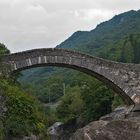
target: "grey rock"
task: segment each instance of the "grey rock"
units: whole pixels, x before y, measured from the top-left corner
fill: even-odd
[[[132,111],[128,113],[128,110],[130,109],[123,107],[119,108],[118,108],[111,113],[105,116],[101,117],[99,121],[96,121],[92,122],[88,125],[78,130],[71,136],[70,140],[139,140],[140,138],[140,112],[135,116]]]

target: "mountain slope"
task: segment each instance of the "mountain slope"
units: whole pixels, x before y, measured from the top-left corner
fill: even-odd
[[[110,46],[112,46],[116,44],[126,37],[130,34],[135,33],[139,33],[140,29],[140,10],[136,11],[131,10],[131,11],[126,12],[119,15],[114,16],[111,20],[104,22],[98,25],[97,26],[96,28],[88,32],[84,31],[78,31],[76,32],[70,37],[59,45],[56,47],[62,48],[73,49],[88,53],[96,55],[101,50]]]

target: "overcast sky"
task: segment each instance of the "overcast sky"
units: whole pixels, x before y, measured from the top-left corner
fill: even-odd
[[[140,0],[0,0],[0,42],[4,43],[12,52],[16,52],[20,51],[34,48],[47,47],[54,47],[59,44],[67,38],[73,33],[78,30],[90,30],[96,27],[96,25],[111,18],[115,15],[129,10],[138,10],[140,6]]]

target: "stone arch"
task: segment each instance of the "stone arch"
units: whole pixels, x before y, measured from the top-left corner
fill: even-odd
[[[119,94],[128,105],[139,103],[140,95],[140,65],[128,64],[120,63],[102,59],[100,58],[77,52],[64,49],[53,48],[49,48],[47,49],[36,49],[7,55],[4,57],[3,62],[8,64],[10,67],[11,72],[13,72],[34,67],[47,66],[55,66],[71,68],[88,74],[95,77],[96,78],[103,82],[108,86],[110,87]]]

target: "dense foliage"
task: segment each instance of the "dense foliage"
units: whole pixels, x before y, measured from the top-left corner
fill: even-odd
[[[18,137],[29,136],[32,134],[40,135],[41,136],[45,135],[47,120],[43,112],[40,107],[39,103],[36,98],[24,92],[19,85],[20,84],[14,83],[12,79],[7,76],[5,76],[5,73],[1,73],[0,75],[0,98],[5,100],[1,100],[0,104],[4,104],[0,109],[1,109],[0,120],[0,140],[4,140],[5,138],[10,136],[13,137],[13,136]],[[10,53],[9,52],[6,47],[2,44],[0,44],[0,52],[1,56],[6,53]],[[1,72],[2,72],[3,65],[1,65]]]
[[[136,63],[140,63],[140,34],[130,34],[125,40],[123,46],[122,45],[122,50],[120,58],[121,63],[122,62]]]
[[[42,131],[45,127],[45,117],[39,110],[39,106],[35,98],[23,92],[18,86],[10,85],[9,84],[9,83],[4,80],[0,81],[1,93],[6,99],[6,101],[5,106],[7,107],[7,111],[3,120],[3,121],[5,128],[6,134],[14,136],[22,136],[29,135],[32,133],[38,133]]]
[[[66,89],[67,93],[65,96],[63,96],[59,105],[57,108],[57,115],[61,120],[66,121],[70,120],[74,118],[78,118],[84,124],[86,124],[94,120],[97,120],[99,117],[111,112],[112,109],[113,91],[112,91],[105,86],[100,82],[95,80],[91,77],[90,78],[79,86],[69,87]]]

